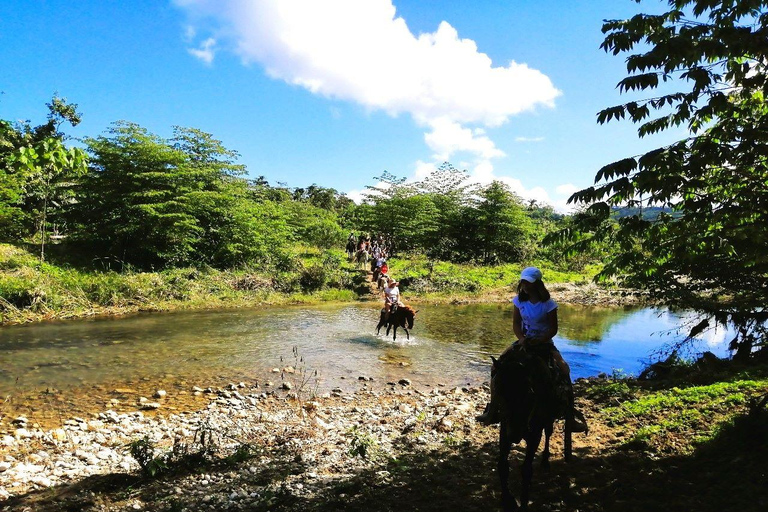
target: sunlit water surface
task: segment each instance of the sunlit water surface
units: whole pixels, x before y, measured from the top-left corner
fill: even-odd
[[[490,356],[498,354],[512,341],[511,305],[420,306],[409,341],[401,330],[396,341],[374,332],[379,306],[372,304],[333,305],[143,314],[120,318],[62,322],[0,328],[0,393],[51,387],[56,389],[172,377],[202,385],[223,379],[259,378],[275,367],[300,366],[317,373],[317,387],[327,389],[363,375],[381,383],[406,378],[419,382],[448,385],[478,384],[488,379]],[[675,328],[691,320],[691,315],[664,310],[565,306],[560,306],[560,331],[555,342],[571,366],[574,379],[617,371],[636,375],[654,352],[682,336]],[[711,332],[695,347],[725,356],[728,331]]]

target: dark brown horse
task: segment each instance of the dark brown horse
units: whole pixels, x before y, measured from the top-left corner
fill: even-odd
[[[409,329],[412,329],[414,324],[414,316],[418,312],[411,307],[406,305],[402,305],[389,315],[389,319],[387,321],[385,312],[382,308],[380,319],[376,329],[377,335],[379,334],[381,328],[385,325],[387,326],[386,335],[388,336],[391,328],[394,327],[393,334],[393,340],[396,340],[396,334],[398,327],[402,327],[405,330],[407,339],[409,339]]]
[[[549,354],[536,354],[530,349],[521,349],[515,348],[504,354],[499,360],[493,359],[492,385],[499,396],[500,427],[498,471],[502,489],[502,507],[505,512],[527,509],[530,485],[533,473],[533,460],[538,449],[543,432],[545,439],[545,444],[541,462],[544,469],[548,468],[550,455],[549,444],[555,420],[564,415],[564,411],[572,411],[572,407],[564,406],[562,400],[558,398],[557,377],[549,363]],[[508,459],[512,444],[520,443],[524,439],[526,443],[526,455],[521,469],[522,475],[522,485],[519,507],[509,488],[508,482],[509,464]],[[566,461],[570,460],[572,448],[570,422],[566,421],[564,449]]]

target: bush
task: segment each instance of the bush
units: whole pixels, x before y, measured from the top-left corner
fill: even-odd
[[[324,266],[318,265],[312,265],[302,271],[299,280],[302,290],[307,291],[315,291],[323,288],[328,280],[328,272]]]

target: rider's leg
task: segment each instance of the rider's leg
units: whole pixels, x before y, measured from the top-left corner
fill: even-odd
[[[390,315],[390,311],[391,305],[388,301],[385,301],[384,307],[385,313],[385,321],[388,321]]]
[[[572,409],[573,413],[572,418],[567,418],[566,421],[570,421],[570,428],[572,432],[587,432],[588,428],[585,417],[575,406],[573,387],[570,376],[570,367],[561,354],[555,347],[551,354],[562,375],[563,379],[568,384],[568,406]]]
[[[497,388],[498,384],[496,380],[495,369],[495,363],[491,371],[492,375],[490,383],[490,402],[487,404],[483,413],[475,418],[477,422],[487,425],[491,425],[500,422],[499,414],[498,395]]]

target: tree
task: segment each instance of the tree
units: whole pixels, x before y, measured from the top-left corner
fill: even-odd
[[[66,137],[59,129],[65,121],[75,127],[81,119],[76,106],[55,95],[48,105],[48,122],[33,128],[28,122],[14,126],[5,121],[0,121],[0,224],[4,229],[6,236],[12,234],[21,235],[39,233],[41,261],[45,259],[45,246],[48,236],[48,225],[51,218],[55,218],[61,213],[62,207],[73,198],[69,186],[74,178],[86,171],[86,154],[82,149],[65,146]],[[33,226],[24,228],[29,220]]]
[[[704,316],[690,331],[692,337],[714,322],[735,324],[739,334],[731,343],[737,357],[748,357],[756,343],[765,343],[768,294],[768,110],[766,103],[768,51],[768,0],[669,0],[670,11],[657,15],[640,14],[628,20],[605,21],[602,29],[606,36],[601,48],[615,55],[633,51],[626,59],[629,76],[618,83],[620,91],[657,91],[664,82],[678,90],[608,108],[598,113],[598,123],[627,118],[637,124],[640,138],[676,126],[686,126],[691,136],[672,144],[604,166],[596,175],[595,185],[573,195],[569,201],[589,207],[577,217],[573,228],[561,232],[557,238],[574,241],[573,250],[579,250],[593,242],[608,239],[616,242],[616,252],[598,277],[604,279],[615,277],[625,285],[643,288],[665,303],[694,308]],[[638,213],[609,222],[613,209],[620,207],[638,208]],[[643,217],[642,208],[662,207],[662,214]]]
[[[47,137],[33,146],[20,148],[15,157],[15,162],[28,173],[25,185],[25,191],[24,196],[27,203],[33,204],[32,211],[39,229],[40,237],[40,260],[45,261],[45,245],[47,237],[47,228],[49,220],[49,211],[53,208],[60,210],[63,204],[72,198],[70,188],[73,179],[87,171],[87,160],[86,155],[81,149],[72,147],[67,148],[61,139],[56,137]]]
[[[480,200],[477,206],[478,238],[480,256],[485,263],[493,263],[505,261],[520,261],[526,257],[533,228],[531,221],[526,215],[521,199],[512,193],[503,183],[495,181],[480,191]]]
[[[76,237],[92,246],[96,251],[142,267],[156,265],[188,263],[203,232],[189,208],[189,194],[196,190],[196,180],[201,174],[189,160],[183,151],[173,147],[164,140],[133,123],[117,122],[107,130],[108,135],[85,139],[91,158],[91,165],[87,175],[78,186],[78,201],[69,212],[80,227]]]
[[[24,174],[15,163],[15,158],[19,147],[21,147],[22,134],[13,127],[11,123],[0,119],[0,235],[4,239],[15,239],[21,236],[23,232],[22,221],[24,214],[20,206],[23,194],[24,180]]]

